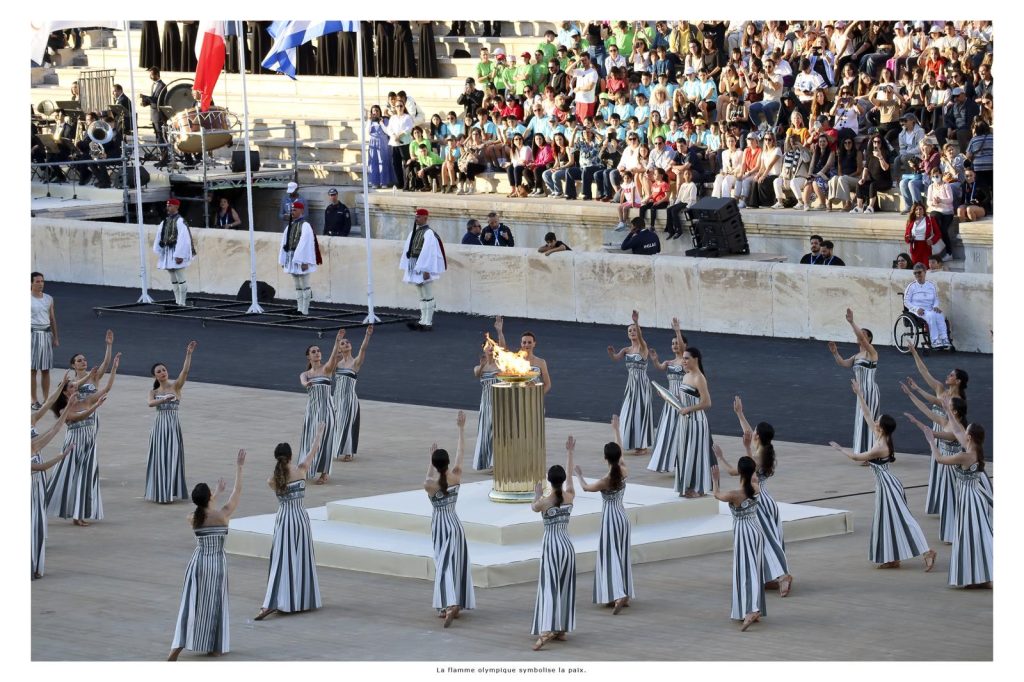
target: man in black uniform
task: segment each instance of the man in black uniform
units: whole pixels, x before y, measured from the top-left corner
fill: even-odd
[[[121,120],[121,131],[122,135],[132,132],[132,104],[129,97],[124,93],[123,88],[120,84],[114,84],[112,91],[114,99],[113,104],[120,106],[124,109],[124,114]]]
[[[158,143],[166,143],[163,131],[163,126],[166,121],[159,108],[159,102],[167,88],[160,77],[160,69],[154,66],[148,69],[150,77],[153,82],[150,96],[140,95],[143,106],[149,106],[151,111],[151,120],[156,137]],[[164,151],[161,156],[166,158],[166,151]]]
[[[804,255],[800,260],[800,264],[820,264],[821,258],[821,245],[824,239],[819,235],[812,235],[810,238],[810,252]]]
[[[651,229],[645,229],[643,218],[636,217],[631,220],[631,229],[621,245],[621,251],[631,250],[633,254],[640,255],[653,255],[659,253],[661,249],[660,240],[652,225]]]
[[[324,224],[324,234],[331,236],[348,236],[351,228],[351,219],[349,209],[339,201],[337,189],[332,188],[328,192],[329,202],[325,209]]]

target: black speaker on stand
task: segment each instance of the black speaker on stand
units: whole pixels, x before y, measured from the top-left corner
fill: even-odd
[[[233,150],[231,160],[231,171],[236,173],[245,171],[245,152],[242,150]],[[251,172],[257,172],[260,167],[260,158],[258,150],[249,150]]]
[[[706,197],[700,199],[687,209],[691,220],[691,233],[695,248],[686,251],[684,255],[700,257],[716,257],[733,254],[749,254],[749,247],[740,212],[735,199]]]

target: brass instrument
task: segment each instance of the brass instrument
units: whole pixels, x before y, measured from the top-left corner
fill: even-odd
[[[111,125],[103,119],[92,122],[86,131],[86,134],[90,141],[90,154],[94,160],[101,160],[107,158],[103,145],[111,142],[114,138],[114,131]]]

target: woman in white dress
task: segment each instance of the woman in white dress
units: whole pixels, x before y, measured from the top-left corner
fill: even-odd
[[[193,340],[188,344],[182,369],[175,381],[170,381],[166,365],[158,362],[151,367],[151,374],[154,378],[154,385],[148,396],[148,406],[156,409],[157,415],[151,432],[144,499],[162,504],[170,503],[177,499],[188,499],[188,491],[184,471],[184,446],[178,414],[182,390],[190,370],[192,354],[198,344]]]
[[[756,466],[752,458],[744,456],[736,463],[741,485],[740,489],[724,492],[719,489],[719,470],[716,466],[712,472],[712,490],[716,499],[727,503],[733,518],[732,604],[730,618],[742,621],[740,631],[746,631],[754,622],[759,622],[762,615],[766,615],[764,595],[763,566],[763,551],[764,537],[757,515],[758,502],[755,478]]]
[[[663,472],[670,472],[674,469],[678,451],[683,418],[669,403],[665,401],[655,434],[651,458],[647,468],[652,471]],[[651,361],[659,371],[667,371],[668,391],[678,398],[681,381],[685,373],[683,366],[683,356],[687,347],[687,340],[680,330],[678,318],[673,318],[672,323],[674,334],[671,344],[673,359],[664,362],[660,361],[655,347],[650,348]]]
[[[307,401],[300,443],[300,452],[303,457],[310,452],[319,423],[325,424],[326,431],[324,437],[318,441],[319,445],[307,474],[311,478],[319,474],[314,483],[323,484],[327,482],[333,461],[329,446],[334,425],[334,410],[331,392],[331,382],[333,374],[341,358],[340,347],[346,331],[340,328],[336,336],[334,345],[326,363],[322,363],[322,353],[320,347],[314,343],[306,349],[307,369],[299,375],[300,383],[307,392]]]
[[[627,328],[627,337],[631,344],[616,351],[612,345],[607,347],[608,356],[615,362],[625,358],[628,376],[622,407],[620,408],[621,440],[624,448],[634,455],[645,455],[653,440],[653,423],[650,380],[647,373],[649,351],[638,322],[638,311],[632,310],[632,323]]]
[[[358,374],[365,359],[365,353],[374,330],[373,325],[368,325],[357,354],[353,356],[351,342],[342,335],[338,348],[340,355],[334,372],[331,393],[335,414],[334,424],[330,434],[333,441],[329,445],[332,456],[346,462],[352,460],[357,452],[360,429],[360,412],[356,389]]]

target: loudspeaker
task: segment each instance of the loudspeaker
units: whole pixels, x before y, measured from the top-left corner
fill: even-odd
[[[119,168],[112,173],[112,181],[115,187],[119,189],[123,189],[125,184],[122,175],[122,170]],[[147,186],[150,181],[150,176],[149,172],[144,166],[140,166],[140,179],[143,186]],[[127,171],[128,185],[130,189],[135,189],[135,175],[133,166],[128,166]]]
[[[245,172],[245,158],[243,150],[232,150],[231,167],[231,172]],[[250,150],[249,154],[250,158],[251,171],[254,172],[258,171],[260,167],[260,158],[258,150]]]
[[[692,220],[705,219],[703,220],[726,221],[734,218],[740,220],[740,212],[735,199],[731,198],[723,198],[705,197],[700,199],[687,209]]]
[[[276,290],[264,281],[258,280],[256,293],[258,302],[265,303],[271,302],[276,294]],[[241,301],[251,301],[251,284],[250,280],[245,280],[240,287],[236,296],[236,300]]]
[[[749,254],[749,248],[741,218],[736,218],[724,221],[710,220],[698,220],[694,227],[696,243],[699,248],[698,252],[692,255],[714,257],[735,254]]]

